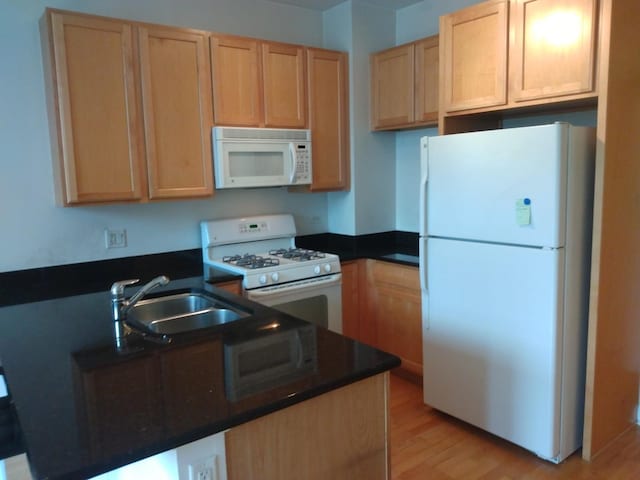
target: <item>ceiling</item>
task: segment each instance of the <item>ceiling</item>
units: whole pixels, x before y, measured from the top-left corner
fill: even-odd
[[[346,1],[344,0],[269,0],[273,2],[298,6],[304,8],[320,11],[326,10]],[[364,0],[364,2],[369,4],[387,8],[393,10],[397,10],[420,2],[422,0]]]

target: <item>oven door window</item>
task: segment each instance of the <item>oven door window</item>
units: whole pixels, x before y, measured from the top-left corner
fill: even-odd
[[[317,295],[317,296],[271,305],[276,309],[319,326],[328,328],[328,300],[326,295]]]

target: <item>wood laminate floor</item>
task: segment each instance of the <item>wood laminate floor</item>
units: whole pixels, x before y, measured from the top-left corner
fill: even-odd
[[[518,479],[535,480],[559,479],[584,480],[617,480],[640,479],[640,428],[634,428],[624,434],[610,447],[590,462],[584,462],[580,450],[559,465],[554,465],[521,448],[435,410],[423,404],[421,387],[391,374],[390,425],[392,480],[514,480]]]

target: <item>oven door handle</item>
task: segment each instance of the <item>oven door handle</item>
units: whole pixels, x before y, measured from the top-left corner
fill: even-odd
[[[248,293],[252,299],[264,298],[274,294],[281,294],[291,292],[302,291],[308,288],[314,288],[328,286],[341,283],[341,273],[294,282],[288,284],[272,286],[249,290]]]

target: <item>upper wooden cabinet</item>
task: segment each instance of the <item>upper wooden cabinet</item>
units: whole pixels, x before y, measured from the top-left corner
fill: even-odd
[[[371,128],[377,130],[394,129],[433,124],[438,120],[438,36],[428,38],[375,53],[371,57]]]
[[[441,107],[444,112],[485,111],[591,98],[596,96],[595,76],[597,0],[490,0],[441,17]]]
[[[213,86],[214,120],[215,124],[239,126],[259,126],[263,117],[261,79],[262,74],[258,40],[231,36],[213,35],[210,40],[211,44],[211,62],[213,74]]]
[[[48,86],[54,152],[57,157],[56,170],[58,199],[63,205],[183,197],[210,196],[213,192],[210,143],[211,103],[207,34],[179,29],[150,27],[118,20],[53,10],[48,10],[46,15],[49,52],[45,51],[45,63],[52,76]]]
[[[211,58],[213,77],[214,122],[218,125],[225,125],[254,127],[303,128],[307,126],[304,48],[300,46],[276,43],[241,37],[214,34],[211,38]]]
[[[51,104],[49,109],[53,127],[51,133],[57,162],[55,168],[58,201],[66,205],[102,201],[138,200],[144,196],[143,190],[142,159],[144,154],[141,112],[137,92],[138,80],[134,63],[134,34],[132,25],[118,21],[49,11],[46,18],[48,27],[46,34],[50,50],[44,56],[53,80],[47,85]]]
[[[312,149],[313,165],[311,191],[345,190],[350,187],[349,115],[348,93],[349,89],[348,72],[348,59],[346,53],[313,48],[308,48],[306,53],[307,59],[307,78],[309,125],[313,141]]]
[[[149,199],[206,196],[213,194],[213,183],[211,141],[212,111],[210,70],[207,38],[205,34],[167,28],[139,27],[139,46],[142,83],[142,97],[149,192]]]
[[[266,127],[280,127],[303,128],[307,127],[306,102],[306,93],[304,47],[297,45],[290,45],[266,42],[262,42],[261,48],[262,52],[264,111],[264,123]]]
[[[441,84],[444,110],[448,112],[483,107],[503,105],[507,103],[507,56],[508,34],[508,0],[492,0],[440,17],[441,44],[440,48],[441,66]]]
[[[595,88],[594,84],[597,10],[596,0],[517,0],[512,3],[511,16],[512,43],[510,54],[510,90],[513,100],[517,102],[593,92]]]

